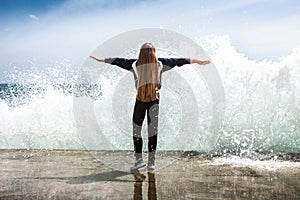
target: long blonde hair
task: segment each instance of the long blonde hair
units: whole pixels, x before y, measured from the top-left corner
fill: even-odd
[[[156,56],[156,51],[154,46],[150,43],[145,43],[141,47],[136,65],[137,67],[137,75],[138,81],[137,94],[136,98],[140,101],[145,102],[149,102],[158,99],[158,91],[160,83],[160,76],[159,65],[158,60]]]

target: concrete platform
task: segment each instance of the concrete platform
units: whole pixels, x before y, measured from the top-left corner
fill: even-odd
[[[180,157],[169,165],[153,173],[133,174],[124,171],[112,169],[109,165],[104,164],[94,157],[95,152],[83,151],[37,150],[0,150],[0,199],[165,199],[274,199],[300,199],[300,162],[271,160],[263,161],[254,161],[236,158],[213,158],[200,156],[186,157]],[[118,154],[102,151],[97,153],[107,160],[111,157],[118,159]],[[161,155],[167,159],[168,155]]]

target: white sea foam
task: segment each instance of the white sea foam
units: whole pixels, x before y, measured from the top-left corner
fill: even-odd
[[[261,170],[274,171],[282,169],[296,168],[300,168],[300,162],[285,161],[277,160],[262,160],[264,161],[259,160],[255,160],[247,158],[242,158],[238,156],[230,156],[232,157],[228,157],[224,158],[225,157],[217,158],[213,159],[209,164],[210,165],[229,165],[233,167],[248,167]]]

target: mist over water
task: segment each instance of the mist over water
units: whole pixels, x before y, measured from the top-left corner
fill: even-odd
[[[226,104],[223,127],[218,136],[214,151],[224,153],[245,154],[253,152],[269,153],[274,152],[300,152],[300,115],[300,48],[296,49],[288,56],[280,58],[279,61],[265,60],[257,62],[249,59],[244,55],[237,52],[227,36],[211,36],[197,39],[200,46],[204,48],[211,58],[220,73],[225,90]],[[76,95],[85,97],[94,103],[94,109],[97,121],[103,125],[102,129],[105,136],[116,150],[132,150],[131,125],[132,111],[128,113],[121,109],[118,116],[114,116],[111,102],[114,97],[114,90],[122,77],[129,73],[114,66],[108,66],[107,73],[100,83],[87,83],[80,85],[75,85],[77,73],[71,66],[64,62],[58,67],[49,66],[44,72],[33,68],[23,71],[16,66],[14,73],[7,74],[10,83],[3,83],[0,87],[0,148],[75,149],[85,149],[77,134],[73,111],[73,87],[79,87],[80,93]],[[203,80],[196,76],[192,67],[183,66],[172,70],[163,74],[163,86],[161,91],[159,133],[158,150],[191,150],[204,151],[209,148],[204,144],[211,122],[213,105],[208,89]],[[197,99],[199,113],[198,124],[192,139],[188,142],[185,139],[174,141],[174,137],[180,137],[179,126],[189,126],[189,124],[182,124],[182,111],[178,105],[182,100],[178,99],[170,87],[173,83],[168,83],[168,76],[172,76],[173,70],[184,77]],[[132,101],[127,102],[117,99],[120,104],[133,108],[135,91],[133,78],[128,89],[132,91]],[[169,56],[164,52],[158,52],[159,57]],[[116,119],[124,119],[123,123],[116,123]],[[142,134],[146,136],[146,126],[144,126]],[[98,149],[107,149],[104,145]],[[128,53],[131,58],[136,55]]]

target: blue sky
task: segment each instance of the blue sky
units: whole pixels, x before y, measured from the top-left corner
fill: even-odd
[[[0,3],[1,15],[13,17],[11,16],[16,14],[20,16],[20,18],[22,14],[26,14],[29,12],[43,12],[47,10],[53,9],[61,3],[63,1],[57,0],[46,1],[34,0],[1,0]]]
[[[156,0],[152,1],[126,0],[53,0],[49,1],[33,0],[0,0],[0,63],[2,67],[10,63],[21,62],[27,59],[36,59],[42,62],[48,62],[63,59],[68,59],[75,63],[83,62],[90,52],[107,39],[117,34],[139,28],[154,27],[159,27],[173,30],[193,38],[209,35],[229,35],[232,43],[238,51],[255,60],[270,59],[276,59],[291,53],[293,49],[300,45],[300,1],[294,0],[195,0],[188,1],[176,0]]]

